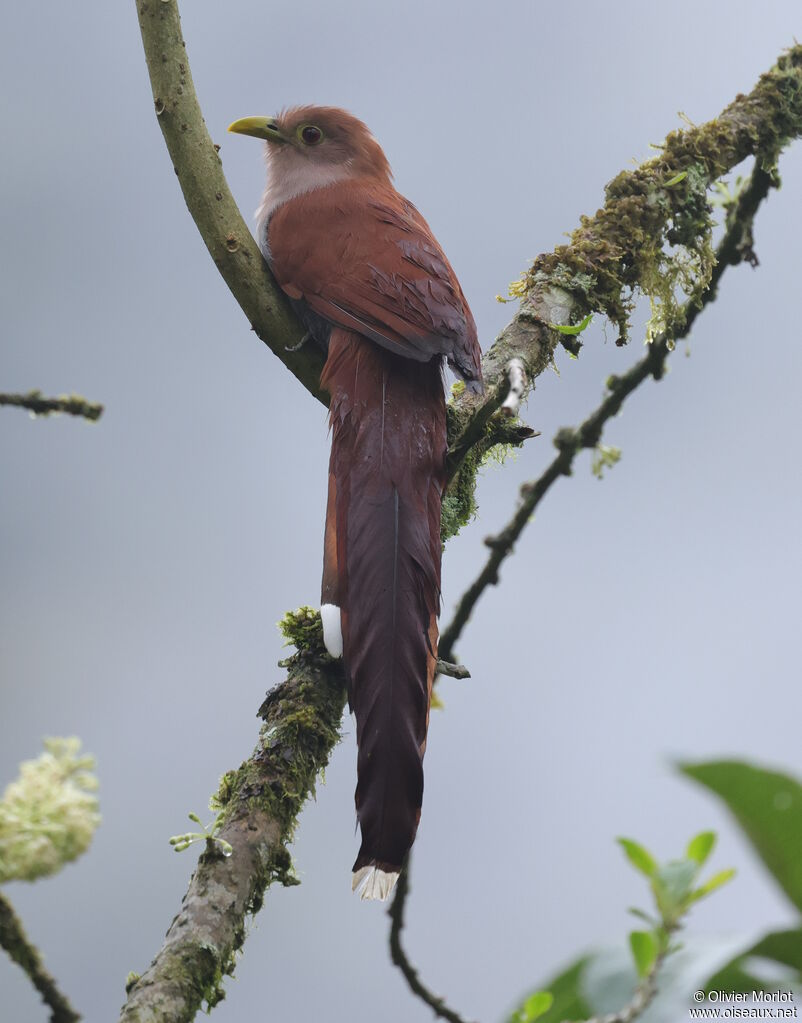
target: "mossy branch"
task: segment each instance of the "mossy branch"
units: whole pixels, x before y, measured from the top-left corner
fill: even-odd
[[[554,325],[577,324],[592,312],[603,313],[619,330],[619,344],[627,340],[629,315],[637,293],[648,295],[653,304],[653,335],[677,333],[687,309],[677,303],[676,292],[698,295],[711,280],[714,262],[710,241],[713,222],[706,190],[750,155],[769,173],[783,147],[802,134],[802,45],[796,45],[781,56],[774,67],[762,75],[750,94],[741,94],[716,118],[700,126],[674,131],[667,137],[659,155],[630,171],[622,171],[605,189],[605,204],[592,216],[584,216],[568,243],[538,257],[510,292],[520,300],[519,310],[484,356],[482,365],[488,393],[480,402],[466,394],[454,402],[449,430],[449,470],[453,476],[480,431],[475,420],[495,421],[504,398],[509,364],[516,357],[524,362],[527,394],[540,374],[552,365],[557,347],[563,345],[576,355],[579,339],[562,334]]]
[[[25,408],[36,416],[43,416],[62,413],[85,418],[91,421],[98,421],[104,410],[103,405],[89,401],[78,395],[63,395],[53,398],[44,397],[38,389],[22,394],[0,394],[0,406],[7,406]]]
[[[440,657],[448,661],[454,661],[455,646],[480,597],[489,586],[499,584],[499,567],[511,554],[518,539],[530,521],[535,510],[552,485],[563,476],[570,475],[575,458],[582,450],[596,448],[600,441],[605,424],[619,412],[626,398],[647,379],[660,380],[664,373],[665,363],[677,340],[687,337],[699,313],[715,299],[719,282],[726,268],[745,261],[755,266],[756,260],[752,246],[753,222],[757,209],[772,187],[780,184],[776,174],[756,165],[748,181],[727,208],[725,232],[716,251],[711,277],[703,292],[689,301],[675,321],[673,333],[665,332],[648,344],[645,355],[625,374],[608,378],[606,395],[600,405],[576,428],[563,428],[553,439],[558,453],[540,477],[521,486],[518,506],[513,516],[501,532],[484,540],[491,552],[478,575],[459,600],[452,620],[442,632],[439,644]]]
[[[23,969],[51,1012],[50,1019],[52,1023],[76,1023],[82,1018],[72,1006],[67,998],[59,989],[55,980],[43,964],[40,953],[28,938],[22,924],[8,899],[0,892],[0,946],[7,952],[11,959]]]
[[[341,665],[324,652],[319,614],[306,608],[286,617],[282,624],[286,636],[301,647],[286,663],[288,678],[269,692],[258,713],[264,719],[255,751],[239,769],[225,774],[212,806],[221,812],[221,822],[200,858],[179,911],[156,958],[142,976],[132,976],[120,1018],[125,1023],[189,1023],[204,1003],[210,1008],[223,997],[222,977],[233,972],[235,954],[244,942],[246,916],[258,912],[269,884],[297,885],[287,847],[291,841],[297,817],[337,741],[345,699],[345,684]],[[233,848],[230,857],[222,853],[225,841]]]
[[[797,45],[781,56],[774,67],[762,75],[749,95],[740,95],[713,121],[669,133],[657,156],[633,170],[620,173],[605,189],[605,206],[592,217],[584,217],[569,243],[537,258],[521,284],[526,296],[524,305],[536,303],[545,289],[557,285],[570,293],[574,321],[590,312],[601,311],[620,330],[620,342],[627,340],[628,318],[636,291],[648,295],[660,309],[659,320],[669,335],[683,316],[675,292],[678,287],[689,295],[703,290],[715,265],[709,239],[713,225],[706,193],[715,182],[751,155],[766,172],[774,167],[780,152],[791,140],[802,135],[802,46]]]
[[[521,300],[517,313],[482,359],[487,393],[481,401],[462,393],[449,406],[449,493],[458,491],[462,522],[472,512],[476,472],[482,459],[475,447],[484,443],[485,450],[504,440],[485,441],[496,430],[504,430],[503,404],[509,391],[508,372],[513,359],[521,359],[525,373],[524,399],[539,375],[552,365],[559,344],[577,354],[581,346],[579,339],[560,332],[555,325],[578,324],[594,311],[602,313],[618,328],[620,345],[627,341],[629,316],[637,293],[647,295],[652,303],[651,339],[679,336],[690,307],[695,307],[707,288],[715,296],[717,260],[730,260],[729,253],[713,253],[711,238],[714,223],[706,192],[717,180],[752,155],[763,172],[771,175],[780,151],[802,132],[802,45],[785,52],[748,95],[739,95],[718,117],[702,125],[672,132],[655,158],[630,171],[623,171],[605,189],[605,204],[592,216],[584,216],[568,243],[538,257],[510,292]],[[748,258],[748,236],[729,239],[739,259]],[[452,534],[453,511],[448,500],[443,504],[450,521],[444,521],[444,538]],[[677,294],[684,293],[691,301],[682,304]]]

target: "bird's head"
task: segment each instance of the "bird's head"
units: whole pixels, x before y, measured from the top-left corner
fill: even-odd
[[[254,136],[266,141],[268,165],[271,178],[297,174],[308,176],[314,167],[326,176],[335,175],[338,180],[347,177],[372,177],[387,183],[392,177],[389,164],[379,144],[364,123],[346,111],[335,107],[302,106],[287,109],[275,117],[247,117],[234,122],[228,127],[229,132]]]

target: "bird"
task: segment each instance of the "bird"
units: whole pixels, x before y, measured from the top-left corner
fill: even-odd
[[[456,275],[424,218],[395,188],[389,162],[376,138],[361,120],[341,108],[297,105],[273,117],[248,117],[232,122],[228,131],[264,140],[268,180],[256,217],[258,243],[276,281],[294,307],[310,337],[327,352],[319,383],[329,393],[331,438],[321,600],[324,643],[331,657],[343,657],[350,709],[356,717],[357,759],[356,811],[362,842],[352,870],[352,888],[364,899],[387,900],[394,887],[417,832],[423,798],[423,764],[437,654],[441,572],[440,507],[446,483],[446,403],[444,361],[475,395],[484,392],[476,325]]]

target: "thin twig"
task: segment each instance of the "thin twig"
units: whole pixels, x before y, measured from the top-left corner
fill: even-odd
[[[631,1000],[621,1009],[613,1013],[590,1017],[581,1023],[631,1023],[646,1010],[653,1000],[657,993],[657,975],[665,959],[665,953],[661,953],[656,959],[648,974],[637,987]]]
[[[463,665],[451,663],[438,658],[436,669],[437,674],[457,679],[466,679],[471,677],[470,671]]]
[[[624,376],[610,376],[607,382],[609,392],[600,405],[576,428],[563,428],[553,439],[559,452],[540,477],[521,486],[516,513],[500,533],[484,540],[491,552],[478,576],[459,599],[453,618],[440,636],[439,651],[443,660],[454,661],[454,647],[486,587],[499,583],[499,567],[512,552],[515,543],[529,522],[537,506],[553,484],[562,476],[570,474],[574,460],[581,450],[594,447],[599,443],[604,425],[619,412],[626,398],[647,378],[661,379],[667,358],[676,341],[687,336],[701,310],[715,299],[719,281],[726,268],[744,261],[754,264],[754,254],[751,243],[753,219],[760,204],[778,180],[758,164],[728,213],[725,233],[716,251],[717,260],[709,286],[698,299],[689,301],[684,310],[684,318],[672,337],[661,335],[649,345],[645,354]]]
[[[421,981],[417,971],[408,958],[401,944],[401,936],[404,926],[404,912],[407,898],[410,890],[409,879],[411,857],[407,856],[406,864],[399,877],[394,898],[388,912],[391,922],[389,941],[392,961],[401,971],[413,993],[430,1007],[437,1017],[447,1020],[451,1023],[470,1023],[467,1019],[448,1007],[444,999],[430,991]]]
[[[77,1023],[82,1017],[71,1005],[67,997],[60,991],[54,978],[45,967],[38,949],[30,942],[21,923],[8,899],[0,892],[0,945],[17,964],[23,969],[51,1012],[50,1019],[52,1023]]]
[[[499,567],[512,552],[515,543],[529,522],[534,510],[556,480],[570,473],[574,459],[581,449],[597,445],[604,423],[619,412],[624,400],[643,380],[650,376],[660,379],[669,348],[663,338],[650,345],[645,356],[624,376],[616,378],[615,390],[607,396],[600,406],[576,429],[566,428],[558,432],[553,441],[559,452],[540,477],[521,486],[518,506],[512,518],[501,532],[484,540],[491,552],[481,571],[459,600],[451,622],[441,633],[439,648],[444,659],[453,660],[454,648],[480,597],[488,586],[499,584]]]
[[[85,418],[91,421],[98,421],[104,410],[104,405],[91,402],[78,395],[64,395],[53,398],[44,398],[39,390],[33,390],[24,394],[0,394],[0,406],[9,406],[25,408],[38,416],[62,413]]]
[[[510,361],[498,383],[487,389],[485,394],[480,400],[464,393],[460,397],[461,402],[468,405],[469,413],[466,423],[448,449],[446,461],[446,479],[451,482],[470,451],[478,444],[480,450],[507,443],[519,446],[526,440],[540,434],[521,423],[514,423],[526,392],[527,380],[525,368],[521,359],[514,357]]]
[[[631,999],[626,1005],[616,1012],[590,1017],[580,1023],[631,1023],[645,1011],[654,999],[658,992],[657,979],[661,969],[673,949],[669,943],[671,936],[677,931],[677,923],[667,925],[664,921],[665,939],[647,973],[638,984]]]

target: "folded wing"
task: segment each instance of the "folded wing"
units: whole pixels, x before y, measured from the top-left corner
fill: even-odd
[[[444,355],[454,370],[474,390],[481,390],[480,352],[474,320],[451,266],[426,223],[414,206],[392,189],[352,179],[309,192],[278,208],[270,218],[267,237],[271,267],[282,289],[293,299],[302,299],[313,312],[330,323],[360,333],[394,353],[422,362]]]

